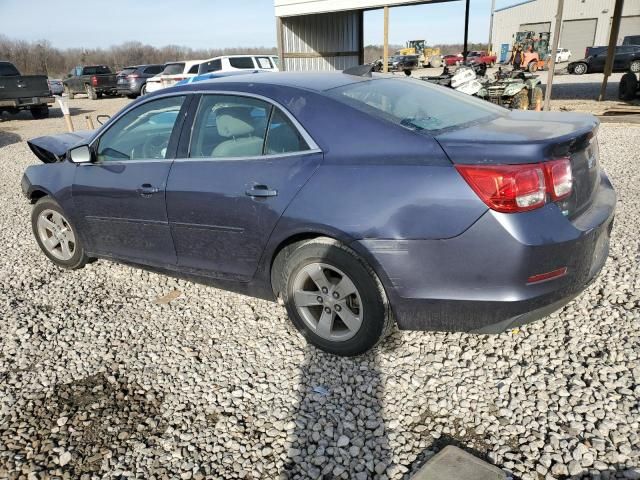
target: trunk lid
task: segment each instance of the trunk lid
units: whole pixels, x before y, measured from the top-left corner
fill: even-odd
[[[555,112],[540,112],[512,111],[507,114],[488,121],[441,133],[435,137],[454,164],[475,164],[480,165],[537,163],[565,156],[571,159],[573,182],[572,195],[557,204],[568,218],[574,218],[590,206],[599,181],[599,155],[597,139],[598,121],[593,115]]]
[[[57,135],[44,136],[35,138],[26,142],[34,154],[44,163],[53,163],[61,161],[65,159],[67,151],[71,148],[79,144],[86,142],[94,133],[94,131],[78,131],[71,133],[65,133]]]

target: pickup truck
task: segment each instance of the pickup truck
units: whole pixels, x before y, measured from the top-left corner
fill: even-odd
[[[117,75],[113,73],[108,66],[100,65],[96,66],[79,66],[74,68],[66,77],[63,81],[65,92],[69,99],[73,99],[76,94],[85,93],[89,99],[94,100],[103,96],[103,94],[113,95],[117,95]]]
[[[0,114],[4,111],[11,113],[16,113],[20,110],[30,109],[32,116],[36,119],[48,118],[49,113],[49,109],[48,105],[53,103],[54,99],[50,93],[46,75],[37,75],[23,76],[12,63],[4,61],[0,61]]]
[[[467,63],[474,64],[484,64],[489,67],[494,66],[497,60],[497,55],[491,55],[485,51],[470,51],[467,56]]]

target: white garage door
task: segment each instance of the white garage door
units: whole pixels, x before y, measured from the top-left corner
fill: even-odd
[[[622,17],[621,20],[618,38],[617,44],[621,45],[625,36],[640,35],[640,16],[628,16],[626,17]]]
[[[585,51],[586,47],[594,46],[594,42],[597,24],[597,19],[583,19],[579,20],[568,20],[564,21],[560,37],[560,47],[569,49],[572,53],[570,60],[576,60],[584,58]]]
[[[535,23],[521,24],[519,30],[520,31],[532,31],[536,33],[550,32],[550,28],[551,24],[550,22],[543,22],[541,23]]]

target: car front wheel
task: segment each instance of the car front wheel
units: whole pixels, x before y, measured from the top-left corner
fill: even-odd
[[[581,75],[586,73],[587,71],[587,65],[584,63],[577,63],[573,68],[573,73],[577,75]]]
[[[89,261],[77,232],[60,206],[50,197],[42,197],[34,206],[31,217],[33,233],[40,248],[51,261],[61,267],[68,269],[77,269],[82,267]]]
[[[373,271],[353,250],[334,240],[327,238],[319,238],[295,244],[284,249],[274,263],[273,275],[274,289],[281,295],[290,318],[295,326],[310,343],[329,353],[344,356],[359,355],[372,348],[385,337],[390,330],[393,322],[385,292],[379,280]]]

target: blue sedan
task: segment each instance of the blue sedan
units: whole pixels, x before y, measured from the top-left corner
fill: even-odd
[[[375,346],[395,324],[401,329],[497,333],[540,318],[568,303],[597,276],[606,259],[617,197],[598,160],[597,121],[592,115],[513,111],[419,80],[385,75],[334,73],[262,73],[219,78],[166,89],[132,102],[96,132],[41,137],[28,142],[32,150],[45,164],[28,167],[22,181],[23,192],[33,204],[32,222],[35,239],[46,256],[58,266],[75,269],[98,257],[123,262],[262,298],[283,302],[294,325],[311,344],[338,355],[358,355]]]

